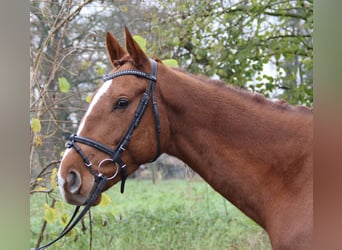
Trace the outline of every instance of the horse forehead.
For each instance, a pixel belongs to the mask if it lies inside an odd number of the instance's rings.
[[[102,85],[97,91],[93,97],[87,110],[80,124],[78,129],[77,134],[81,134],[80,133],[84,127],[88,116],[93,112],[95,106],[98,106],[99,102],[100,102],[102,97],[106,94],[113,94],[113,91],[122,92],[126,92],[129,88],[128,84],[115,84],[115,82],[113,82],[113,78],[109,80],[105,81]],[[118,80],[115,81],[118,83]],[[121,80],[126,80],[124,79],[123,79]]]
[[[78,135],[82,131],[85,125],[85,122],[90,113],[92,113],[93,110],[96,105],[99,101],[102,96],[108,92],[110,87],[112,83],[112,80],[107,80],[99,89],[93,97],[87,110],[79,126],[77,133]]]
[[[105,82],[103,84],[97,91],[93,97],[91,102],[88,108],[88,111],[91,111],[96,104],[100,101],[102,96],[106,94],[113,95],[117,95],[131,93],[135,94],[135,92],[139,92],[137,87],[138,85],[138,81],[136,81],[128,75],[127,77],[123,76],[117,78],[113,80],[113,79],[108,80]]]
[[[110,87],[111,87],[112,81],[113,80],[107,80],[107,81],[103,83],[103,84],[95,94],[92,100],[88,109],[88,110],[92,108],[93,108],[93,105],[94,107],[97,102],[98,104],[98,102],[103,95],[108,92]]]

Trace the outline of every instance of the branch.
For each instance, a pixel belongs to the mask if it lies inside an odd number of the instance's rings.
[[[306,20],[308,16],[294,13],[288,12],[282,12],[268,11],[264,11],[272,5],[272,0],[270,0],[268,3],[263,6],[262,7],[258,12],[257,10],[257,15],[259,14],[263,14],[271,16],[284,17],[288,17]],[[250,11],[253,9],[249,8],[252,6],[239,5],[240,3],[233,5],[230,7],[223,10],[222,13],[228,13],[241,12],[250,13],[255,11]]]
[[[285,12],[263,12],[263,14],[271,16],[282,17],[288,17],[300,19],[306,20],[307,18],[307,16],[302,15],[293,13]]]
[[[36,187],[37,183],[37,179],[43,176],[44,172],[50,167],[55,164],[61,163],[60,162],[60,160],[56,160],[54,161],[53,161],[49,163],[43,168],[42,169],[39,173],[35,178],[33,182],[31,184],[31,190],[32,190]]]
[[[292,34],[294,35],[281,35],[269,37],[265,40],[267,41],[280,38],[282,39],[283,38],[296,38],[309,50],[313,50],[313,47],[309,44],[306,42],[304,38],[310,38],[313,36],[309,34],[305,35],[298,35]]]
[[[45,219],[44,222],[40,232],[39,238],[36,245],[36,248],[39,248],[39,246],[43,239],[44,233],[47,223],[47,222]],[[54,208],[56,202],[57,201],[53,198],[52,202],[50,206],[52,208]]]
[[[265,40],[269,40],[281,38],[292,38],[307,37],[311,37],[311,35],[310,34],[304,35],[300,35],[293,34],[289,35],[280,35],[269,37]]]
[[[66,23],[72,19],[80,12],[82,8],[93,1],[94,0],[86,0],[80,5],[71,13],[67,16],[59,23],[53,26],[55,27],[52,29],[37,53],[36,59],[33,65],[34,65],[34,69],[33,71],[35,76],[35,73],[38,69],[39,62],[45,48],[52,38],[55,33]]]
[[[92,218],[91,211],[90,209],[88,213],[89,217],[89,229],[90,233],[89,242],[89,250],[92,250],[93,232],[92,223]]]
[[[55,190],[52,188],[48,190],[32,190],[31,189],[30,194],[37,193],[45,193],[49,194],[53,192]]]

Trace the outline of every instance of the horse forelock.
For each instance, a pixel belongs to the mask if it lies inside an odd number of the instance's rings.
[[[114,69],[118,69],[121,65],[122,66],[128,62],[132,63],[133,64],[134,64],[134,60],[128,55],[125,56],[119,59],[114,61],[113,63],[116,68]]]

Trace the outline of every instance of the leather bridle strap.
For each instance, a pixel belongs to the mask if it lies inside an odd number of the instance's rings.
[[[98,176],[99,181],[98,184],[92,194],[88,200],[86,205],[76,219],[76,215],[79,213],[80,206],[76,207],[72,216],[70,220],[63,230],[58,236],[58,237],[47,244],[43,246],[36,248],[30,249],[33,250],[42,250],[50,246],[59,240],[63,237],[74,228],[83,217],[89,210],[102,190],[107,180],[107,177],[103,176]]]

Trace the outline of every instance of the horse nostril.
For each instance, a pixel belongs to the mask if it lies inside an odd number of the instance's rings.
[[[68,187],[69,191],[73,194],[77,192],[79,189],[81,185],[81,178],[80,174],[76,171],[74,170],[70,170],[68,176],[68,181],[67,179]]]

